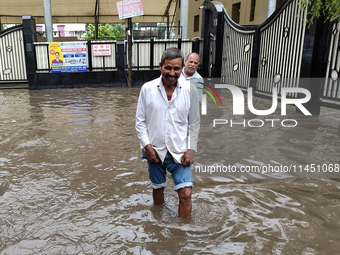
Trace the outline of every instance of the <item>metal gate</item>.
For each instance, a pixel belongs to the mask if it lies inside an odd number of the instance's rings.
[[[331,32],[330,49],[329,53],[327,69],[326,74],[326,78],[322,94],[322,98],[329,100],[340,101],[340,74],[339,76],[340,70],[340,20],[334,20],[331,24]]]
[[[299,0],[287,0],[270,18],[260,25],[239,25],[232,21],[222,4],[217,2],[205,2],[205,8],[213,14],[206,13],[206,17],[213,21],[213,25],[207,22],[209,33],[204,39],[209,41],[210,68],[216,68],[208,74],[215,73],[215,77],[221,77],[223,83],[227,83],[246,88],[252,86],[258,92],[271,94],[273,86],[285,86],[286,78],[290,79],[290,86],[297,87],[299,84],[292,84],[292,79],[296,79],[296,83],[300,77],[300,71],[305,33],[305,26],[304,21],[307,11],[299,8]],[[224,43],[217,47],[217,36]],[[217,64],[217,58],[221,58],[220,68]],[[257,78],[255,83],[251,85],[251,78]],[[218,23],[218,17],[217,13],[221,13],[220,21]],[[215,45],[216,50],[210,45]]]
[[[23,25],[18,25],[0,32],[0,83],[18,83],[27,82],[27,78],[26,65],[24,45],[23,34]]]
[[[221,3],[214,1],[205,1],[203,11],[203,29],[204,51],[201,55],[203,60],[202,66],[203,76],[214,78],[221,78],[221,82],[235,85],[242,88],[252,87],[256,94],[267,97],[272,97],[273,88],[277,88],[278,94],[281,94],[281,88],[288,87],[295,88],[300,87],[307,88],[311,93],[311,99],[308,103],[308,107],[313,114],[319,114],[320,106],[340,108],[340,20],[336,19],[331,22],[324,22],[322,17],[316,20],[314,28],[307,27],[305,23],[308,10],[300,8],[300,0],[287,0],[263,23],[259,25],[239,25],[232,21]],[[298,93],[289,93],[289,97],[299,97]]]

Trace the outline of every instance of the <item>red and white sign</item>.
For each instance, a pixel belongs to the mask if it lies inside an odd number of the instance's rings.
[[[124,1],[117,2],[117,7],[118,11],[119,19],[123,19],[130,18],[136,16],[141,16],[143,15],[143,11],[142,0],[122,0]]]
[[[92,46],[92,54],[94,57],[99,56],[111,56],[112,54],[111,48],[111,44],[95,44],[93,45]]]

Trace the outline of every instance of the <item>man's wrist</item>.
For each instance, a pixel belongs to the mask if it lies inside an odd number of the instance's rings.
[[[147,144],[144,148],[145,151],[149,151],[153,149],[151,145],[152,144]]]

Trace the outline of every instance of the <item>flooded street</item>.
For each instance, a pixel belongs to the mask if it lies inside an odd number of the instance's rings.
[[[147,164],[140,156],[139,141],[134,127],[136,106],[140,88],[84,88],[34,91],[24,90],[0,90],[0,255],[43,254],[238,254],[330,255],[340,254],[340,111],[329,108],[322,108],[320,116],[305,116],[290,108],[285,119],[296,119],[297,127],[284,127],[277,121],[273,128],[267,123],[261,128],[238,125],[232,127],[228,124],[213,127],[213,119],[236,119],[227,107],[233,103],[225,91],[221,91],[224,107],[214,106],[208,97],[208,115],[202,116],[196,164],[192,167],[194,181],[192,218],[188,220],[178,219],[177,214],[178,199],[170,176],[165,192],[166,202],[165,206],[154,206],[148,177]],[[260,166],[280,167],[291,171],[264,172],[206,172],[210,166],[229,166],[234,166],[238,171],[243,167]],[[270,101],[257,98],[256,103],[265,109],[270,107]],[[246,111],[245,120],[260,119]],[[278,113],[271,118],[284,119]]]

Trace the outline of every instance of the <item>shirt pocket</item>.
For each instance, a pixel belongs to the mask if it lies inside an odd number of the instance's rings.
[[[182,125],[187,123],[188,121],[188,109],[186,108],[177,108],[175,112],[173,114],[173,118],[175,122]]]

